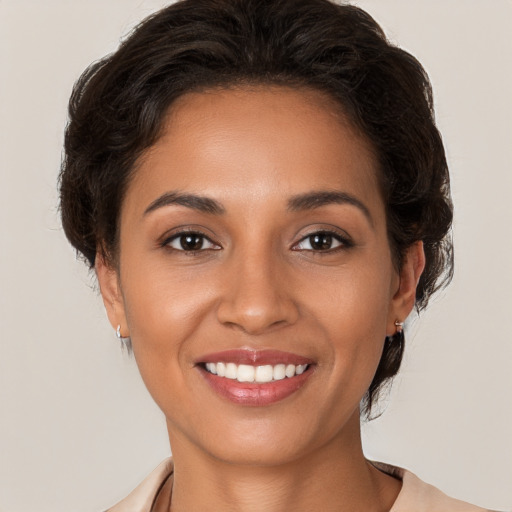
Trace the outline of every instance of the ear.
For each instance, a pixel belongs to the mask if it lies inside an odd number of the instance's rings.
[[[115,331],[120,325],[120,332],[123,337],[129,337],[123,298],[120,286],[118,273],[116,269],[105,261],[104,256],[98,252],[95,259],[95,269],[100,288],[101,293],[106,310],[108,318]]]
[[[416,290],[418,283],[425,266],[425,258],[423,242],[419,241],[409,247],[404,255],[400,272],[398,289],[393,297],[388,320],[387,333],[388,337],[394,335],[396,331],[395,320],[403,322],[411,312],[415,304]]]

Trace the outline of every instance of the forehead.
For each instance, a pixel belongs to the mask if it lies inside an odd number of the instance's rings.
[[[369,142],[350,124],[339,106],[324,94],[306,89],[293,89],[277,86],[259,86],[190,93],[182,96],[173,104],[166,117],[161,137],[140,159],[134,178],[128,189],[127,201],[131,201],[133,194],[140,203],[148,203],[163,192],[172,190],[189,191],[210,195],[227,202],[241,198],[245,201],[256,199],[269,201],[314,190],[342,190],[356,195],[370,203],[380,201],[377,173],[378,167]]]

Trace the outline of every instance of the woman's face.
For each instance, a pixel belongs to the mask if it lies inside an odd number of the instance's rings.
[[[385,209],[378,184],[376,164],[369,147],[326,98],[312,91],[260,87],[183,95],[172,107],[162,137],[142,158],[127,191],[121,211],[119,267],[115,273],[99,261],[97,271],[111,322],[132,339],[134,353],[142,376],[152,396],[166,415],[171,443],[230,462],[269,464],[293,460],[343,439],[352,439],[358,428],[358,405],[375,373],[386,336],[395,333],[394,320],[403,320],[413,305],[419,258],[407,257],[400,277],[395,270],[386,233]]]

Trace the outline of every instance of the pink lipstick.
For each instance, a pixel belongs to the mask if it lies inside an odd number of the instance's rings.
[[[273,350],[263,350],[236,349],[206,355],[197,360],[196,366],[212,389],[221,396],[236,404],[250,406],[263,406],[272,404],[284,399],[300,389],[307,381],[312,374],[314,365],[312,360],[292,353]]]

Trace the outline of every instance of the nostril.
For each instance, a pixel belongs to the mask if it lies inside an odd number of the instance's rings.
[[[272,329],[281,328],[287,325],[294,324],[298,318],[298,309],[292,301],[281,297],[267,297],[261,298],[258,304],[255,304],[256,298],[239,298],[235,297],[231,300],[225,300],[220,303],[217,312],[217,317],[220,323],[227,327],[234,329],[239,329],[248,334],[258,334]]]
[[[247,334],[257,335],[258,334],[286,326],[289,323],[285,320],[267,321],[262,317],[245,317],[240,319],[237,321],[233,321],[221,322],[228,328],[241,331]]]

